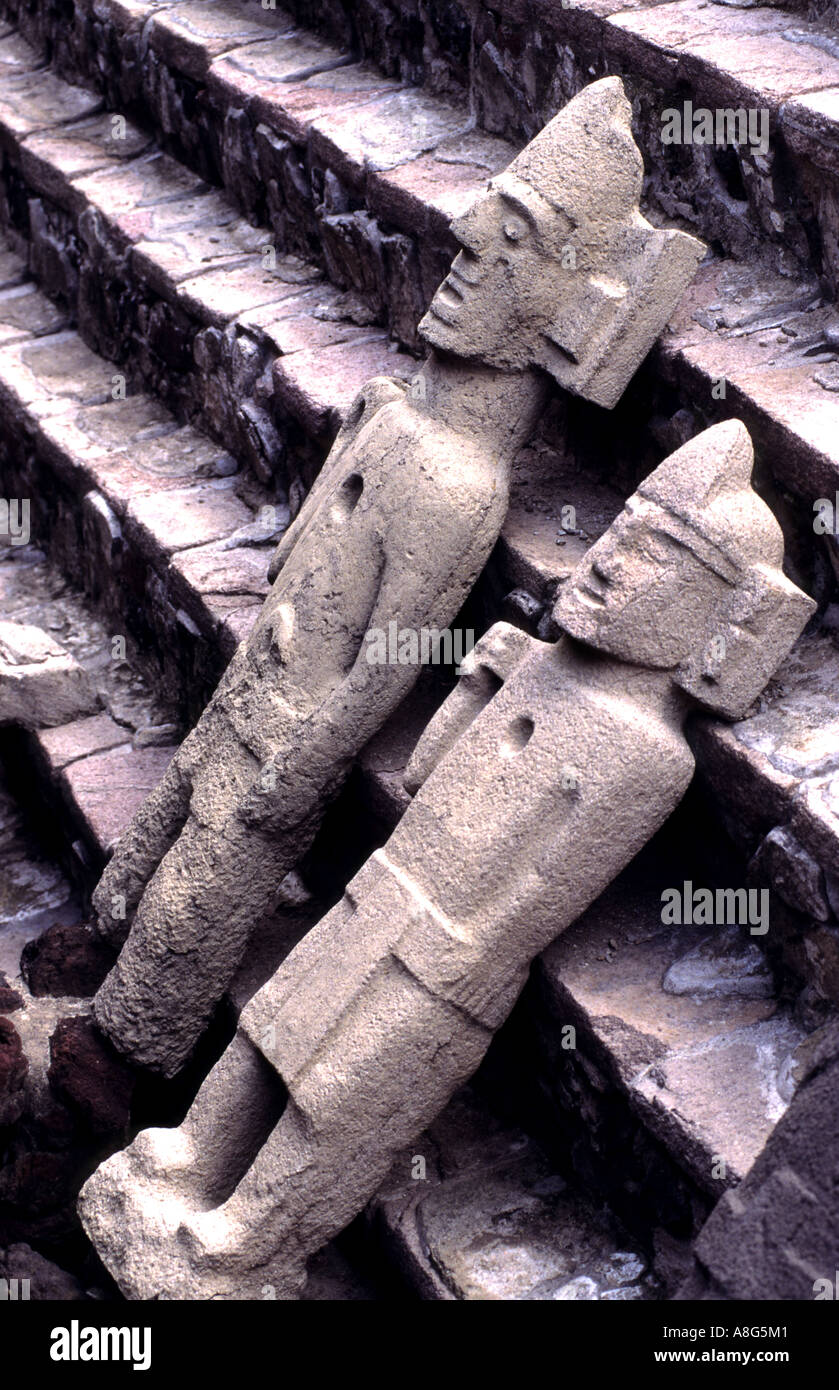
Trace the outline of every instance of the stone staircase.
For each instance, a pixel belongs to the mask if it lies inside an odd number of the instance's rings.
[[[70,630],[96,624],[103,713],[11,741],[7,758],[18,791],[48,816],[56,852],[88,892],[118,836],[201,708],[261,604],[271,547],[302,501],[357,390],[372,374],[415,375],[419,320],[455,249],[447,223],[582,84],[611,72],[624,77],[647,170],[645,215],[701,234],[711,250],[681,308],[613,413],[556,394],[516,467],[510,515],[472,603],[478,627],[501,616],[551,637],[550,598],[641,476],[699,428],[736,414],[755,438],[757,484],[784,526],[791,575],[820,601],[820,614],[750,718],[730,727],[698,720],[692,733],[701,779],[682,815],[545,956],[470,1091],[394,1173],[361,1224],[415,1291],[427,1298],[652,1297],[676,1291],[689,1243],[719,1197],[748,1173],[789,1102],[809,1042],[839,1001],[839,876],[837,538],[813,533],[814,501],[839,495],[839,242],[839,43],[828,9],[736,9],[690,0],[626,7],[602,2],[427,6],[323,0],[281,10],[249,0],[5,0],[0,28],[0,462],[5,496],[30,498],[44,587],[63,574],[76,586]],[[365,826],[354,849],[361,856],[390,831],[407,803],[400,775],[446,684],[427,679],[366,751],[333,819]],[[775,926],[767,940],[730,933],[712,941],[661,923],[661,891],[683,881],[741,883],[770,885]],[[768,112],[769,150],[661,144],[661,110],[759,106]],[[322,887],[332,843],[325,834],[304,868],[306,883]],[[10,598],[30,571],[15,552],[2,572]],[[231,991],[236,1007],[262,982],[250,967]],[[426,1182],[414,1180],[411,1163],[428,1152]],[[269,942],[260,956],[263,977],[278,963]],[[108,655],[121,636],[131,652],[126,662]]]

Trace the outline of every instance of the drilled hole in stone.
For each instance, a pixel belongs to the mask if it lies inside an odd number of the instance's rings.
[[[529,741],[534,731],[534,722],[530,717],[520,716],[511,722],[500,748],[501,756],[507,758],[512,758],[522,751]]]
[[[358,474],[353,474],[346,479],[336,494],[332,506],[332,515],[337,520],[346,520],[354,510],[363,492],[363,478]]]

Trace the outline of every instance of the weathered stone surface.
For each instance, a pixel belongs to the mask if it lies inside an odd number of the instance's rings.
[[[230,479],[221,479],[186,489],[175,489],[159,493],[151,492],[134,497],[128,507],[126,526],[129,535],[136,534],[139,547],[151,547],[156,554],[162,551],[170,555],[176,551],[222,539],[252,521],[252,513],[236,494]]]
[[[97,707],[98,701],[84,671],[67,651],[48,634],[33,626],[0,621],[0,722],[19,724],[29,727],[61,724],[90,713]]]
[[[755,873],[766,878],[785,901],[794,908],[807,913],[818,921],[826,921],[831,914],[827,899],[823,870],[786,827],[777,827],[768,834],[758,850],[752,865]]]
[[[130,824],[133,817],[146,798],[161,782],[174,753],[174,748],[147,748],[136,750],[123,746],[82,758],[70,764],[62,773],[74,803],[84,815],[88,832],[93,842],[104,853],[110,852]]]
[[[208,82],[208,88],[212,101],[230,100],[239,105],[250,105],[259,119],[270,117],[272,97],[296,79],[303,81],[315,74],[325,73],[349,63],[350,59],[314,36],[297,29],[289,34],[227,53],[213,63]]]
[[[798,634],[814,606],[780,571],[784,543],[777,522],[751,489],[752,453],[745,430],[732,421],[686,445],[651,474],[563,589],[555,613],[570,637],[553,646],[535,641],[424,782],[388,843],[355,875],[343,899],[300,944],[242,1011],[237,1037],[205,1082],[182,1127],[147,1132],[99,1169],[80,1195],[81,1219],[128,1296],[245,1298],[267,1271],[287,1299],[300,1293],[307,1258],[367,1201],[397,1156],[474,1069],[518,996],[534,954],[577,917],[664,821],[688,786],[694,764],[680,729],[694,700],[734,715],[748,707]],[[150,937],[132,993],[124,989],[123,1018],[146,1017],[150,998],[136,987],[157,943]],[[241,1151],[243,1096],[248,1096],[251,1164],[234,1187],[229,1175],[233,1154]],[[281,1114],[272,1070],[281,1077],[289,1097]],[[749,639],[731,626],[746,610],[751,614]],[[97,999],[97,1015],[109,1017],[108,982]],[[724,652],[709,639],[726,632]],[[436,742],[437,718],[423,739]]]
[[[23,342],[0,348],[0,396],[9,419],[25,423],[25,413],[37,419],[59,413],[72,407],[103,402],[109,396],[112,386],[110,366],[89,350],[75,333],[61,332],[30,344]]]
[[[835,429],[836,407],[834,396],[818,379],[835,355],[827,337],[836,311],[822,300],[812,280],[796,281],[769,275],[753,265],[718,261],[702,268],[693,287],[672,318],[672,332],[660,346],[661,365],[667,377],[693,381],[693,390],[711,403],[713,386],[725,381],[723,415],[735,408],[757,437],[766,440],[769,464],[780,485],[805,501],[809,510],[817,497],[832,497],[839,485],[839,458]]]
[[[151,49],[194,78],[203,76],[210,62],[225,51],[247,44],[270,40],[290,26],[290,20],[275,8],[255,6],[248,0],[187,0],[155,10],[151,6],[151,21],[148,31],[148,39]]]
[[[136,158],[150,149],[151,138],[121,116],[103,113],[74,123],[69,127],[59,126],[29,135],[20,146],[21,169],[26,180],[35,190],[48,196],[61,206],[80,211],[84,208],[84,196],[75,186],[75,181],[93,173]]]
[[[737,927],[667,926],[662,921],[662,895],[627,875],[545,952],[538,967],[540,996],[552,1022],[541,1022],[546,1049],[533,1063],[547,1094],[573,1089],[574,1050],[551,1049],[550,1038],[570,1023],[580,1038],[591,1037],[595,1055],[606,1058],[650,1134],[662,1142],[702,1190],[718,1196],[747,1172],[786,1106],[784,1074],[805,1035],[786,1007],[780,1005],[756,940]]]
[[[358,329],[354,341],[296,351],[291,355],[278,358],[272,371],[278,400],[289,413],[300,419],[315,437],[332,438],[370,375],[386,374],[401,382],[416,374],[417,366],[413,359],[390,353],[385,335],[367,333]]]
[[[0,141],[28,135],[41,129],[93,115],[101,109],[102,99],[84,88],[70,87],[48,70],[9,78],[5,84],[0,104]]]
[[[66,314],[29,283],[0,290],[0,343],[12,342],[33,336],[37,337],[57,332],[66,326]]]

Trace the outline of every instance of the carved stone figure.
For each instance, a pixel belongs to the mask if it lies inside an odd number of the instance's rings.
[[[445,629],[456,615],[497,540],[507,506],[511,461],[535,424],[550,378],[600,404],[612,405],[678,301],[702,251],[701,243],[679,232],[656,231],[639,215],[642,163],[630,131],[630,108],[619,79],[609,78],[588,87],[559,114],[452,228],[463,246],[421,325],[432,351],[411,391],[388,379],[371,380],[356,401],[312,492],[278,548],[269,572],[274,584],[251,635],[237,652],[207,709],[123,838],[94,896],[98,933],[125,945],[93,1006],[99,1026],[133,1062],[172,1075],[184,1064],[243,955],[252,928],[273,908],[280,883],[311,843],[324,811],[361,749],[400,703],[418,675],[418,667],[367,662],[364,635],[371,628]]]
[[[751,489],[752,449],[746,428],[734,421],[711,428],[673,454],[646,480],[561,590],[555,614],[568,635],[550,645],[503,626],[492,629],[467,658],[460,686],[432,722],[417,749],[407,780],[420,788],[388,843],[364,864],[339,904],[307,935],[242,1012],[237,1036],[208,1077],[181,1127],[145,1131],[90,1178],[80,1197],[81,1218],[100,1254],[129,1297],[247,1299],[271,1286],[278,1297],[295,1298],[304,1278],[307,1257],[345,1225],[372,1195],[395,1160],[479,1064],[493,1034],[512,1008],[534,956],[581,914],[674,810],[690,781],[694,761],[681,729],[696,704],[731,717],[746,713],[816,606],[782,574],[783,538],[772,513]]]

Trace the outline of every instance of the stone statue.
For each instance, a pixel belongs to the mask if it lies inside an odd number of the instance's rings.
[[[708,430],[670,456],[648,478],[563,586],[554,613],[567,635],[549,645],[503,625],[491,629],[465,661],[463,678],[420,741],[406,779],[418,792],[390,839],[358,872],[341,900],[300,943],[242,1012],[237,1036],[209,1075],[180,1128],[149,1130],[99,1168],[81,1191],[80,1216],[100,1254],[129,1298],[212,1298],[296,1297],[304,1279],[307,1257],[342,1228],[373,1194],[392,1164],[478,1066],[494,1033],[515,1002],[534,956],[581,914],[663,823],[687,789],[695,765],[682,726],[696,704],[733,718],[744,714],[795,640],[816,605],[782,574],[783,538],[772,513],[751,488],[752,448],[746,428],[733,420]]]
[[[280,883],[310,845],[325,810],[360,751],[402,701],[419,673],[419,667],[370,663],[364,638],[370,628],[447,629],[493,549],[506,513],[511,462],[535,423],[550,381],[611,407],[678,302],[702,252],[702,244],[681,232],[654,230],[638,212],[643,163],[630,131],[630,108],[619,79],[609,78],[589,86],[552,121],[452,228],[463,247],[420,326],[432,350],[412,388],[375,378],[361,391],[304,506],[280,544],[268,573],[274,584],[250,637],[239,649],[203,715],[119,844],[94,896],[97,932],[124,947],[93,1005],[98,1026],[134,1063],[172,1075],[184,1064],[243,956],[250,932],[274,907]]]

